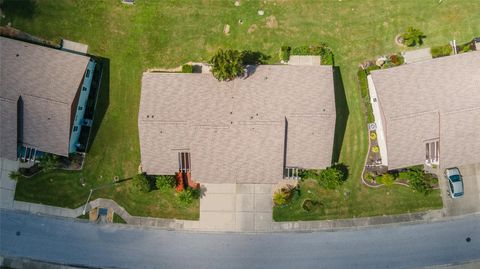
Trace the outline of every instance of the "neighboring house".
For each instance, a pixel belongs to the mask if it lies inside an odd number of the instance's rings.
[[[34,161],[45,153],[49,153],[66,156],[77,151],[77,147],[83,147],[78,144],[81,129],[84,122],[84,115],[95,65],[94,61],[88,57],[60,50],[6,38],[0,36],[0,157],[15,160]]]
[[[373,71],[368,78],[370,95],[377,127],[377,135],[383,164],[387,165],[389,169],[396,169],[421,164],[435,164],[443,168],[480,162],[480,51],[466,53],[419,62],[383,70]]]
[[[236,79],[229,82],[219,82],[210,74],[148,73],[143,74],[140,108],[138,119],[141,150],[141,164],[144,172],[155,175],[172,175],[180,171],[190,173],[194,180],[206,183],[276,183],[285,178],[298,178],[298,168],[319,169],[331,166],[336,114],[334,92],[333,71],[331,66],[307,66],[261,65],[249,77]]]

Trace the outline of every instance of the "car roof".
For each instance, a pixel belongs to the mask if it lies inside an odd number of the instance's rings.
[[[455,181],[457,182],[452,182],[453,188],[454,193],[463,193],[464,189],[463,191],[463,183],[460,181]]]

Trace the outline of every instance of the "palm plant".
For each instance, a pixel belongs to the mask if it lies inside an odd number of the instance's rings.
[[[224,51],[220,48],[217,53],[213,56],[209,62],[212,66],[211,70],[214,77],[221,81],[226,81],[231,80],[240,75],[244,73],[243,59],[242,54],[238,51],[229,49]]]
[[[421,45],[423,42],[423,38],[425,38],[426,37],[423,32],[418,29],[416,29],[412,27],[408,27],[407,31],[402,35],[404,42],[405,45],[410,46]]]

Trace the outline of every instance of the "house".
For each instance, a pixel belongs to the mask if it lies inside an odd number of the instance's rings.
[[[444,168],[480,162],[480,51],[474,51],[400,66],[388,69],[373,71],[368,78],[369,90],[377,128],[377,134],[382,161],[390,169],[396,169],[420,164],[437,165]]]
[[[0,37],[0,66],[1,70],[0,83],[0,157],[13,160],[34,161],[45,153],[50,153],[65,156],[75,152],[84,145],[79,145],[80,132],[85,121],[84,115],[95,66],[95,62],[89,57],[60,50],[2,37]]]
[[[178,172],[186,172],[196,181],[207,183],[276,183],[284,178],[298,178],[298,168],[321,169],[331,165],[336,115],[334,93],[333,71],[331,66],[306,66],[260,65],[246,78],[240,78],[227,82],[219,82],[211,74],[151,73],[143,73],[140,107],[138,119],[141,153],[141,164],[144,172],[155,175],[172,175]]]

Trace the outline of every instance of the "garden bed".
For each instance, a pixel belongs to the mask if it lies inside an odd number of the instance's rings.
[[[283,46],[280,49],[280,55],[279,53],[280,58],[283,63],[287,63],[291,56],[320,56],[320,61],[321,65],[334,65],[334,56],[332,51],[325,43],[320,43],[319,45],[301,46],[297,47]]]

